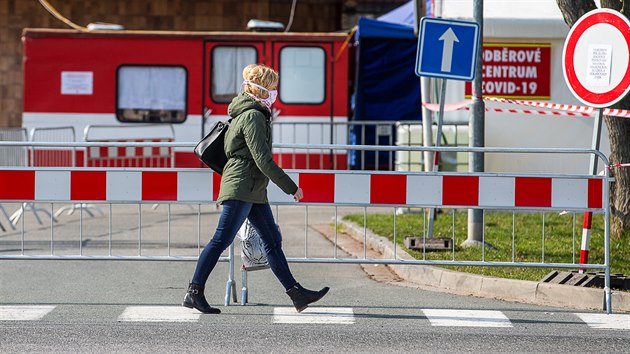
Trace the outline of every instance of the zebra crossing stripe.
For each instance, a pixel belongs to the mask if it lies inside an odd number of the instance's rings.
[[[0,307],[0,321],[33,321],[42,319],[46,315],[53,310],[57,306],[51,305],[4,305]]]
[[[201,313],[195,310],[186,308],[181,306],[128,306],[118,318],[118,322],[195,322],[199,320]]]
[[[474,327],[512,327],[512,323],[510,321],[501,311],[487,310],[459,310],[437,309],[422,309],[423,313],[429,320],[432,326]]]
[[[432,326],[471,327],[513,327],[512,323],[501,311],[483,310],[423,309],[422,311]],[[275,307],[274,312],[274,323],[283,324],[355,324],[353,308],[317,307],[309,307],[299,314],[293,307]],[[128,306],[118,318],[118,322],[195,322],[199,320],[202,314],[197,311],[179,306]],[[35,321],[40,320],[56,308],[56,305],[0,305],[0,321]],[[630,314],[575,313],[585,324],[594,329],[609,329],[630,331]]]
[[[588,313],[576,313],[576,315],[590,327],[596,329],[607,329],[630,330],[630,314],[610,314]]]
[[[276,307],[274,310],[274,323],[291,324],[354,324],[355,322],[354,314],[352,308],[311,307],[307,308],[303,312],[299,313],[292,307]]]

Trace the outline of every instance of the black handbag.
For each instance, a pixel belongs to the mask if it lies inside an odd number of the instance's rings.
[[[231,119],[226,122],[218,122],[213,126],[208,134],[198,143],[194,149],[195,155],[207,166],[219,174],[222,175],[224,167],[228,160],[224,148],[224,143],[225,135],[230,124]]]

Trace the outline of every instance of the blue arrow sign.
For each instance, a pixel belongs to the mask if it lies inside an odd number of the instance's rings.
[[[423,17],[421,21],[416,64],[416,75],[469,81],[474,78],[476,61],[479,39],[479,26],[476,22],[448,20],[427,17]]]

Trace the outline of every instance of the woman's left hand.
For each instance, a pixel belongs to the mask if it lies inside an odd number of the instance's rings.
[[[303,191],[299,186],[296,192],[295,192],[293,196],[295,201],[298,202],[302,199],[304,195],[303,196]]]

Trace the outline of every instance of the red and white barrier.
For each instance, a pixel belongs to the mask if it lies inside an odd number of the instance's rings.
[[[383,205],[438,206],[530,209],[535,208],[582,209],[594,210],[603,208],[603,177],[540,177],[501,175],[405,174],[368,172],[322,173],[289,171],[288,173],[305,191],[304,203],[332,203],[346,205]],[[217,199],[220,183],[220,176],[207,170],[190,169],[178,170],[95,170],[21,169],[17,170],[0,170],[0,201],[29,201],[44,202],[85,201],[128,202],[149,202],[164,201],[206,203]],[[293,203],[293,199],[270,182],[269,189],[269,201],[275,203]]]
[[[541,108],[546,108],[552,110],[533,110],[498,108],[485,108],[486,112],[491,111],[502,113],[534,114],[541,115],[568,116],[581,117],[592,117],[597,112],[596,108],[584,106],[571,105],[531,101],[510,99],[494,97],[484,97],[484,100]],[[588,264],[588,258],[590,239],[592,216],[592,212],[588,211],[584,215],[583,230],[580,254],[580,264]],[[612,109],[607,108],[602,110],[603,115],[622,117],[630,117],[630,110]],[[447,104],[445,110],[451,110],[470,109],[470,101],[464,101],[462,102]],[[630,163],[624,163],[622,164],[610,164],[607,169],[625,167],[630,167]],[[433,111],[437,111],[440,107],[436,104],[423,103],[424,106]],[[582,268],[578,270],[582,273],[586,270]]]
[[[91,147],[87,149],[85,166],[92,167],[172,167],[172,162],[173,148],[169,147]],[[121,140],[101,140],[104,142],[155,142],[153,143],[174,142],[170,137],[165,139],[143,139]]]

